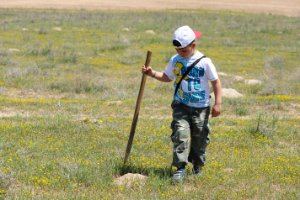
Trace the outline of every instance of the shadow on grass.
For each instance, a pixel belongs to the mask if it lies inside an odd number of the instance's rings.
[[[149,168],[147,167],[136,166],[131,164],[125,164],[127,165],[122,165],[118,166],[118,172],[120,176],[124,175],[128,173],[136,173],[148,176],[152,174],[160,177],[161,178],[166,178],[170,177],[171,173],[171,167],[160,168],[150,167]]]

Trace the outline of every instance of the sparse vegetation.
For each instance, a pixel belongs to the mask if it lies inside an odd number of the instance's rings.
[[[183,10],[151,11],[89,11],[0,9],[0,199],[242,199],[299,199],[300,194],[299,119],[300,92],[299,77],[300,49],[299,38],[300,18],[269,15],[195,10],[191,14]],[[202,177],[188,176],[185,185],[172,185],[169,178],[172,153],[170,135],[172,84],[164,85],[148,77],[129,165],[122,165],[141,77],[140,69],[144,62],[147,49],[153,52],[151,64],[156,70],[163,70],[173,51],[171,44],[172,31],[179,25],[187,24],[203,32],[203,37],[198,41],[199,49],[212,59],[219,71],[229,75],[221,77],[225,87],[236,89],[245,96],[234,99],[224,97],[222,117],[211,120],[211,143],[208,148],[208,160]],[[129,186],[114,184],[114,179],[128,172],[147,175],[148,179],[143,186],[138,183]],[[259,79],[263,84],[247,85],[242,81],[235,80],[232,76],[240,76],[246,79]]]

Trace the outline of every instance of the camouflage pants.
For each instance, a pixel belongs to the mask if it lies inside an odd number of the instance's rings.
[[[171,124],[172,132],[171,139],[173,143],[173,161],[172,165],[178,167],[185,165],[189,162],[194,163],[192,164],[203,166],[205,162],[206,156],[206,148],[210,141],[209,136],[209,129],[208,120],[210,111],[210,107],[202,108],[192,108],[178,102],[173,101],[172,105],[173,111],[173,120]]]

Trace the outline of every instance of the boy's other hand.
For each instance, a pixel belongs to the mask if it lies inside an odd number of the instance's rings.
[[[216,117],[220,115],[221,111],[221,105],[219,104],[215,104],[212,109],[212,117]]]

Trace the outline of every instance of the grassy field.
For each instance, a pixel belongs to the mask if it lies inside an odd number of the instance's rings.
[[[300,81],[300,19],[280,16],[197,10],[173,10],[152,12],[120,11],[21,10],[0,9],[0,199],[242,199],[300,199],[300,172],[299,141]],[[221,79],[224,88],[234,88],[245,96],[237,99],[223,98],[222,116],[211,120],[212,141],[208,148],[208,160],[202,177],[188,176],[184,185],[172,185],[170,181],[170,164],[172,156],[172,146],[170,139],[172,84],[163,84],[148,78],[146,85],[133,147],[129,162],[126,166],[122,165],[141,77],[140,69],[144,62],[147,49],[153,52],[151,64],[156,70],[163,70],[174,50],[171,45],[172,33],[175,28],[187,24],[204,33],[198,44],[199,49],[212,59],[221,75]],[[130,186],[113,184],[115,179],[129,172],[142,174],[148,177],[145,183],[137,182]],[[247,85],[243,80],[260,79],[263,84]],[[235,76],[244,78],[236,81]]]

